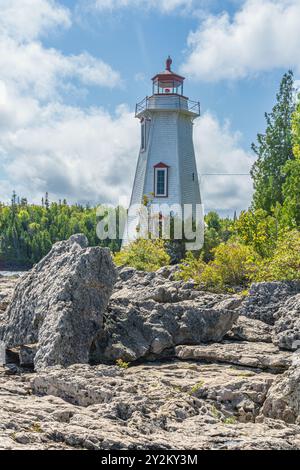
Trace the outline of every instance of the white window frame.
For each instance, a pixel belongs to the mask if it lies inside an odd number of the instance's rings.
[[[168,195],[168,168],[166,167],[158,167],[154,168],[154,191],[155,197],[167,197]],[[157,189],[157,177],[158,171],[163,171],[164,173],[164,194],[158,194]]]

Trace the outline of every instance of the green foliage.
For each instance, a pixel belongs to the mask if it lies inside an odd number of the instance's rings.
[[[300,229],[300,102],[298,102],[296,109],[293,115],[292,124],[293,150],[295,156],[295,160],[287,162],[284,168],[286,180],[283,186],[284,203],[283,204],[283,216],[285,225],[291,228],[296,228]]]
[[[97,220],[96,209],[77,205],[68,206],[66,202],[62,203],[50,203],[47,195],[42,205],[30,205],[24,198],[19,202],[14,192],[12,199],[11,205],[5,205],[0,203],[0,266],[30,267],[48,253],[55,242],[67,239],[73,234],[79,232],[84,233],[87,237],[91,246],[101,245],[110,247],[114,251],[120,250],[121,240],[110,240],[100,241],[97,236],[96,231]]]
[[[292,121],[292,129],[293,149],[294,155],[296,159],[300,160],[300,93],[298,96],[298,102],[294,114],[293,112]]]
[[[284,75],[280,85],[280,89],[277,95],[277,102],[273,108],[272,112],[265,114],[267,125],[265,134],[258,134],[257,139],[258,143],[251,145],[258,158],[253,167],[251,173],[253,179],[255,192],[254,191],[253,204],[254,209],[263,209],[270,215],[278,202],[281,206],[284,201],[283,188],[286,178],[284,167],[287,162],[294,159],[293,151],[291,121],[295,107],[294,98],[294,88],[293,73],[289,72]]]
[[[226,243],[221,243],[218,247],[213,250],[214,259],[206,264],[199,257],[198,259],[189,253],[182,265],[177,277],[185,280],[194,279],[196,283],[207,289],[218,291],[228,290],[234,287],[241,286],[247,286],[255,268],[258,256],[252,248],[235,241],[230,241]]]
[[[121,368],[122,369],[128,369],[130,365],[130,363],[128,362],[123,361],[122,359],[118,359],[116,362],[117,367]]]
[[[183,261],[180,265],[180,271],[175,274],[175,278],[179,280],[189,281],[190,280],[194,280],[196,284],[201,284],[201,276],[203,272],[207,265],[201,258],[196,256],[193,252],[189,251],[186,255],[185,259]]]
[[[214,288],[217,290],[224,290],[239,286],[247,286],[255,266],[257,255],[254,250],[250,247],[237,242],[229,242],[220,244],[214,251],[214,260],[208,263],[201,275],[201,281],[206,287]]]
[[[278,221],[274,216],[270,215],[263,209],[259,209],[255,210],[243,211],[235,224],[236,233],[243,243],[250,246],[262,257],[269,257],[274,251],[278,233]]]
[[[233,221],[227,218],[222,220],[219,215],[215,212],[209,212],[205,217],[205,233],[204,244],[201,255],[204,261],[209,261],[213,259],[213,249],[217,247],[220,243],[228,241],[231,236],[233,232]]]
[[[191,388],[191,394],[194,394],[203,387],[205,383],[204,381],[200,381]]]
[[[300,232],[294,229],[293,231],[285,232],[281,234],[277,242],[275,250],[272,258],[263,260],[258,264],[258,268],[251,278],[258,282],[264,281],[287,280],[300,280]]]
[[[224,424],[228,425],[232,425],[237,423],[237,418],[234,416],[230,416],[226,418],[223,421]]]
[[[142,271],[155,271],[162,267],[170,264],[170,258],[165,249],[165,244],[163,240],[159,239],[154,240],[148,239],[137,239],[128,246],[114,256],[114,260],[117,265],[120,266],[124,265],[132,267]]]

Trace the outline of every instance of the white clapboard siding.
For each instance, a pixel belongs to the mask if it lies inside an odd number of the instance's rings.
[[[191,204],[194,206],[201,203],[200,190],[193,141],[193,122],[197,114],[188,110],[189,102],[187,98],[179,95],[169,95],[154,95],[145,101],[146,105],[137,115],[141,122],[146,123],[146,148],[140,150],[133,187],[130,205],[142,204],[144,195],[149,197],[153,204],[162,204],[175,205]],[[154,186],[154,167],[161,162],[168,166],[168,196],[163,198],[153,198]],[[127,244],[129,240],[125,233],[123,241],[123,246]]]

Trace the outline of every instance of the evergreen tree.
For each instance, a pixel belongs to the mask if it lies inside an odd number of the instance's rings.
[[[266,113],[265,115],[267,126],[265,134],[257,134],[257,144],[252,144],[252,148],[258,157],[250,172],[253,179],[254,185],[253,209],[263,209],[270,214],[277,203],[284,204],[283,188],[286,178],[286,173],[284,169],[286,162],[294,159],[292,141],[291,121],[293,113],[295,109],[294,96],[294,88],[293,73],[290,71],[283,76],[277,96],[277,101],[271,113]]]
[[[283,206],[283,216],[285,219],[286,225],[290,228],[296,228],[300,229],[300,95],[299,95],[296,109],[293,115],[292,124],[293,154],[294,152],[295,160],[290,161],[285,165],[286,179],[283,188],[284,201]]]

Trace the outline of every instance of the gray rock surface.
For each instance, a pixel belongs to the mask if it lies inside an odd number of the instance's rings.
[[[54,367],[38,373],[10,377],[0,376],[0,449],[80,449],[145,449],[149,450],[178,449],[220,449],[227,450],[274,449],[300,449],[300,426],[264,417],[263,422],[256,422],[257,413],[276,376],[239,367],[214,364],[172,361],[167,363],[136,366],[125,370],[110,366],[73,365],[68,368]]]
[[[249,296],[244,301],[240,310],[241,315],[247,316],[249,318],[259,320],[271,325],[275,324],[277,311],[282,307],[282,303],[287,301],[289,297],[293,296],[298,293],[300,293],[300,281],[291,281],[289,282],[272,282],[256,283],[252,284],[249,292]]]
[[[278,377],[274,382],[268,393],[262,409],[262,415],[270,418],[283,420],[288,423],[293,423],[300,424],[300,354],[296,353],[292,365],[283,375]]]
[[[241,307],[239,298],[202,292],[194,288],[193,283],[175,282],[174,277],[177,267],[163,268],[157,273],[141,273],[129,268],[121,269],[112,297],[101,321],[92,327],[93,351],[106,360],[156,359],[140,366],[136,364],[126,369],[112,365],[98,365],[76,364],[65,368],[57,366],[40,369],[34,374],[16,364],[18,357],[25,366],[32,361],[39,344],[28,344],[29,336],[23,335],[25,343],[8,351],[9,364],[0,369],[0,449],[148,449],[157,449],[300,450],[300,365],[298,353],[278,348],[290,349],[299,331],[299,295],[297,283],[269,283],[257,287]],[[75,279],[81,257],[90,268],[88,250],[77,243],[75,247],[70,247],[73,270],[63,263],[59,273],[71,271]],[[46,285],[44,290],[36,290],[40,297],[31,298],[30,282],[22,296],[37,305],[50,293]],[[76,336],[80,325],[77,312],[71,325]],[[100,295],[103,288],[100,280],[89,295]],[[39,338],[40,326],[30,317],[31,326]],[[62,281],[56,284],[52,292],[69,292],[68,287],[61,291]],[[12,292],[0,279],[0,293]],[[238,315],[244,308],[258,319]],[[10,328],[9,318],[6,314],[1,328],[6,325]],[[93,267],[91,276],[99,281],[99,275]],[[70,323],[63,321],[60,325],[70,331]],[[161,363],[156,360],[169,355],[173,357]],[[64,298],[56,298],[56,305],[66,302]],[[71,305],[80,305],[76,295]],[[89,321],[86,310],[83,321]],[[263,309],[259,318],[259,303]],[[48,314],[43,317],[42,324],[46,322]],[[269,295],[269,303],[262,298]],[[220,341],[206,344],[202,341]],[[85,273],[83,279],[91,279]],[[64,360],[63,354],[57,361]],[[77,283],[82,284],[81,276]]]
[[[219,344],[192,346],[181,345],[175,348],[176,356],[180,359],[226,363],[276,372],[282,372],[288,368],[292,362],[293,354],[286,351],[279,351],[277,347],[272,344],[247,342],[224,342]]]
[[[274,328],[273,342],[281,348],[294,351],[300,348],[300,293],[295,295],[288,298],[282,305],[279,309],[276,314],[276,320]]]
[[[35,363],[36,369],[56,364],[67,365],[80,362],[88,363],[91,345],[96,335],[102,327],[103,321],[103,313],[106,308],[116,277],[109,250],[98,247],[88,248],[86,236],[80,234],[72,236],[69,240],[55,244],[49,254],[42,260],[18,282],[10,305],[5,314],[4,323],[0,330],[0,337],[8,347],[20,346],[34,343],[38,343]]]
[[[0,328],[1,326],[2,321],[4,321],[4,313],[9,305],[11,301],[16,282],[20,278],[18,277],[4,277],[0,276]]]
[[[253,342],[262,342],[271,343],[273,334],[273,327],[261,321],[248,318],[242,315],[240,315],[232,326],[231,330],[227,333],[226,338],[237,340]]]
[[[181,344],[195,344],[221,341],[239,315],[237,309],[241,303],[241,299],[224,295],[210,294],[195,290],[189,283],[171,281],[166,275],[166,270],[155,273],[142,273],[126,268],[120,272],[120,280],[116,285],[105,316],[104,328],[95,342],[92,356],[95,362],[114,362],[119,358],[130,362],[142,359],[155,359],[173,355],[175,346]]]

